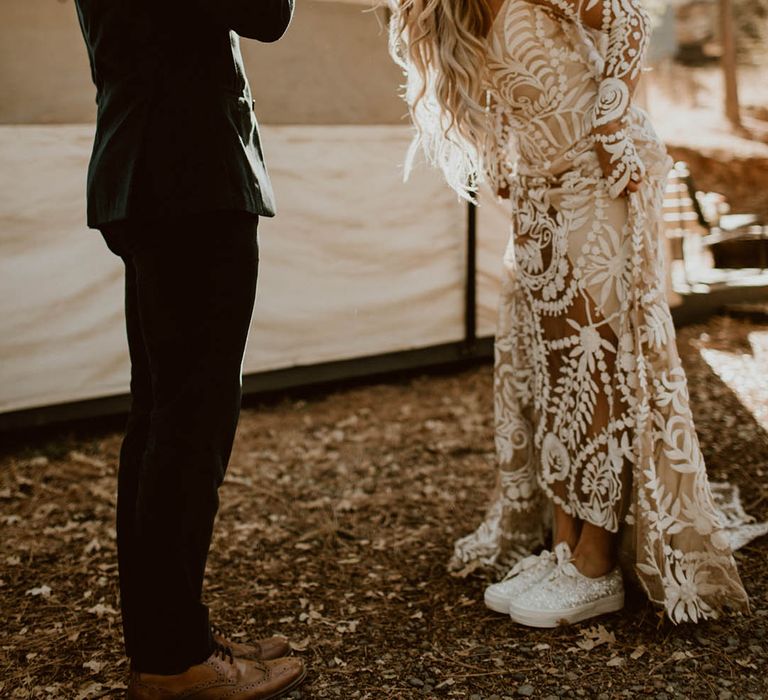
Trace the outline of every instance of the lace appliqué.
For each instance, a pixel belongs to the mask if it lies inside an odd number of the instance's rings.
[[[487,137],[483,155],[486,179],[493,192],[498,193],[508,188],[514,178],[515,164],[515,157],[512,151],[513,137],[511,124],[504,109],[489,93],[487,97],[486,113],[488,118],[488,126]]]
[[[611,169],[606,175],[606,179],[609,193],[612,198],[618,198],[626,189],[631,179],[639,183],[645,173],[645,167],[637,152],[635,145],[626,128],[623,126],[615,131],[605,133],[595,132],[594,138],[602,147],[608,156]]]

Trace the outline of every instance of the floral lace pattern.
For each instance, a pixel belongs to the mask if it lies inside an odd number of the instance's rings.
[[[545,540],[547,501],[558,503],[567,513],[614,532],[622,528],[625,551],[642,586],[675,622],[716,617],[723,609],[747,610],[748,604],[721,520],[710,490],[689,407],[686,380],[676,348],[674,328],[666,299],[661,251],[663,186],[671,163],[645,115],[629,101],[639,74],[648,27],[636,0],[507,0],[489,36],[489,113],[497,154],[488,153],[489,180],[509,186],[512,209],[512,234],[504,262],[504,276],[497,335],[494,390],[499,478],[496,493],[481,527],[455,544],[454,568],[490,566],[502,574]],[[639,190],[628,197],[619,197],[634,174],[644,177]]]

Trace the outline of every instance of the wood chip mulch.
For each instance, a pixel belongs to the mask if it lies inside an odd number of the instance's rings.
[[[207,598],[214,619],[232,635],[245,639],[270,631],[288,635],[311,669],[307,683],[289,697],[360,699],[463,698],[467,700],[507,700],[511,698],[768,698],[768,536],[736,553],[753,608],[752,616],[674,627],[639,595],[631,596],[625,611],[583,624],[549,631],[527,630],[484,608],[481,596],[487,581],[479,572],[461,580],[445,573],[453,541],[477,525],[493,481],[493,435],[490,366],[284,399],[246,408],[221,498],[222,504],[208,567]],[[119,428],[89,425],[8,438],[0,456],[0,698],[122,698],[128,665],[122,656],[113,523],[116,461],[120,442]],[[768,437],[764,406],[768,404],[768,324],[717,316],[706,324],[681,329],[679,342],[690,381],[693,410],[711,477],[739,483],[747,509],[760,520],[768,520]]]

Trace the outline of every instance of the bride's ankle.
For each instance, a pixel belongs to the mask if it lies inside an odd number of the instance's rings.
[[[585,552],[577,547],[574,551],[572,562],[580,573],[589,578],[597,578],[606,575],[612,571],[616,564],[614,557],[609,553]]]
[[[579,538],[578,532],[574,530],[575,531],[559,532],[553,535],[552,547],[553,551],[558,544],[565,543],[567,544],[572,552],[576,549]]]
[[[553,534],[552,549],[554,550],[557,545],[565,542],[573,553],[580,539],[582,524],[577,518],[572,515],[565,512],[560,505],[555,504],[553,516]]]

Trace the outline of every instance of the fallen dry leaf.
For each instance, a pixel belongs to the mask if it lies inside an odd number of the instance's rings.
[[[617,641],[613,632],[609,632],[602,624],[595,627],[591,627],[581,630],[581,635],[585,638],[576,642],[576,644],[580,649],[589,651],[601,645],[606,644],[612,645]]]
[[[53,590],[47,585],[41,585],[43,586],[33,588],[26,591],[24,595],[29,595],[34,597],[39,596],[46,598],[50,596]]]

